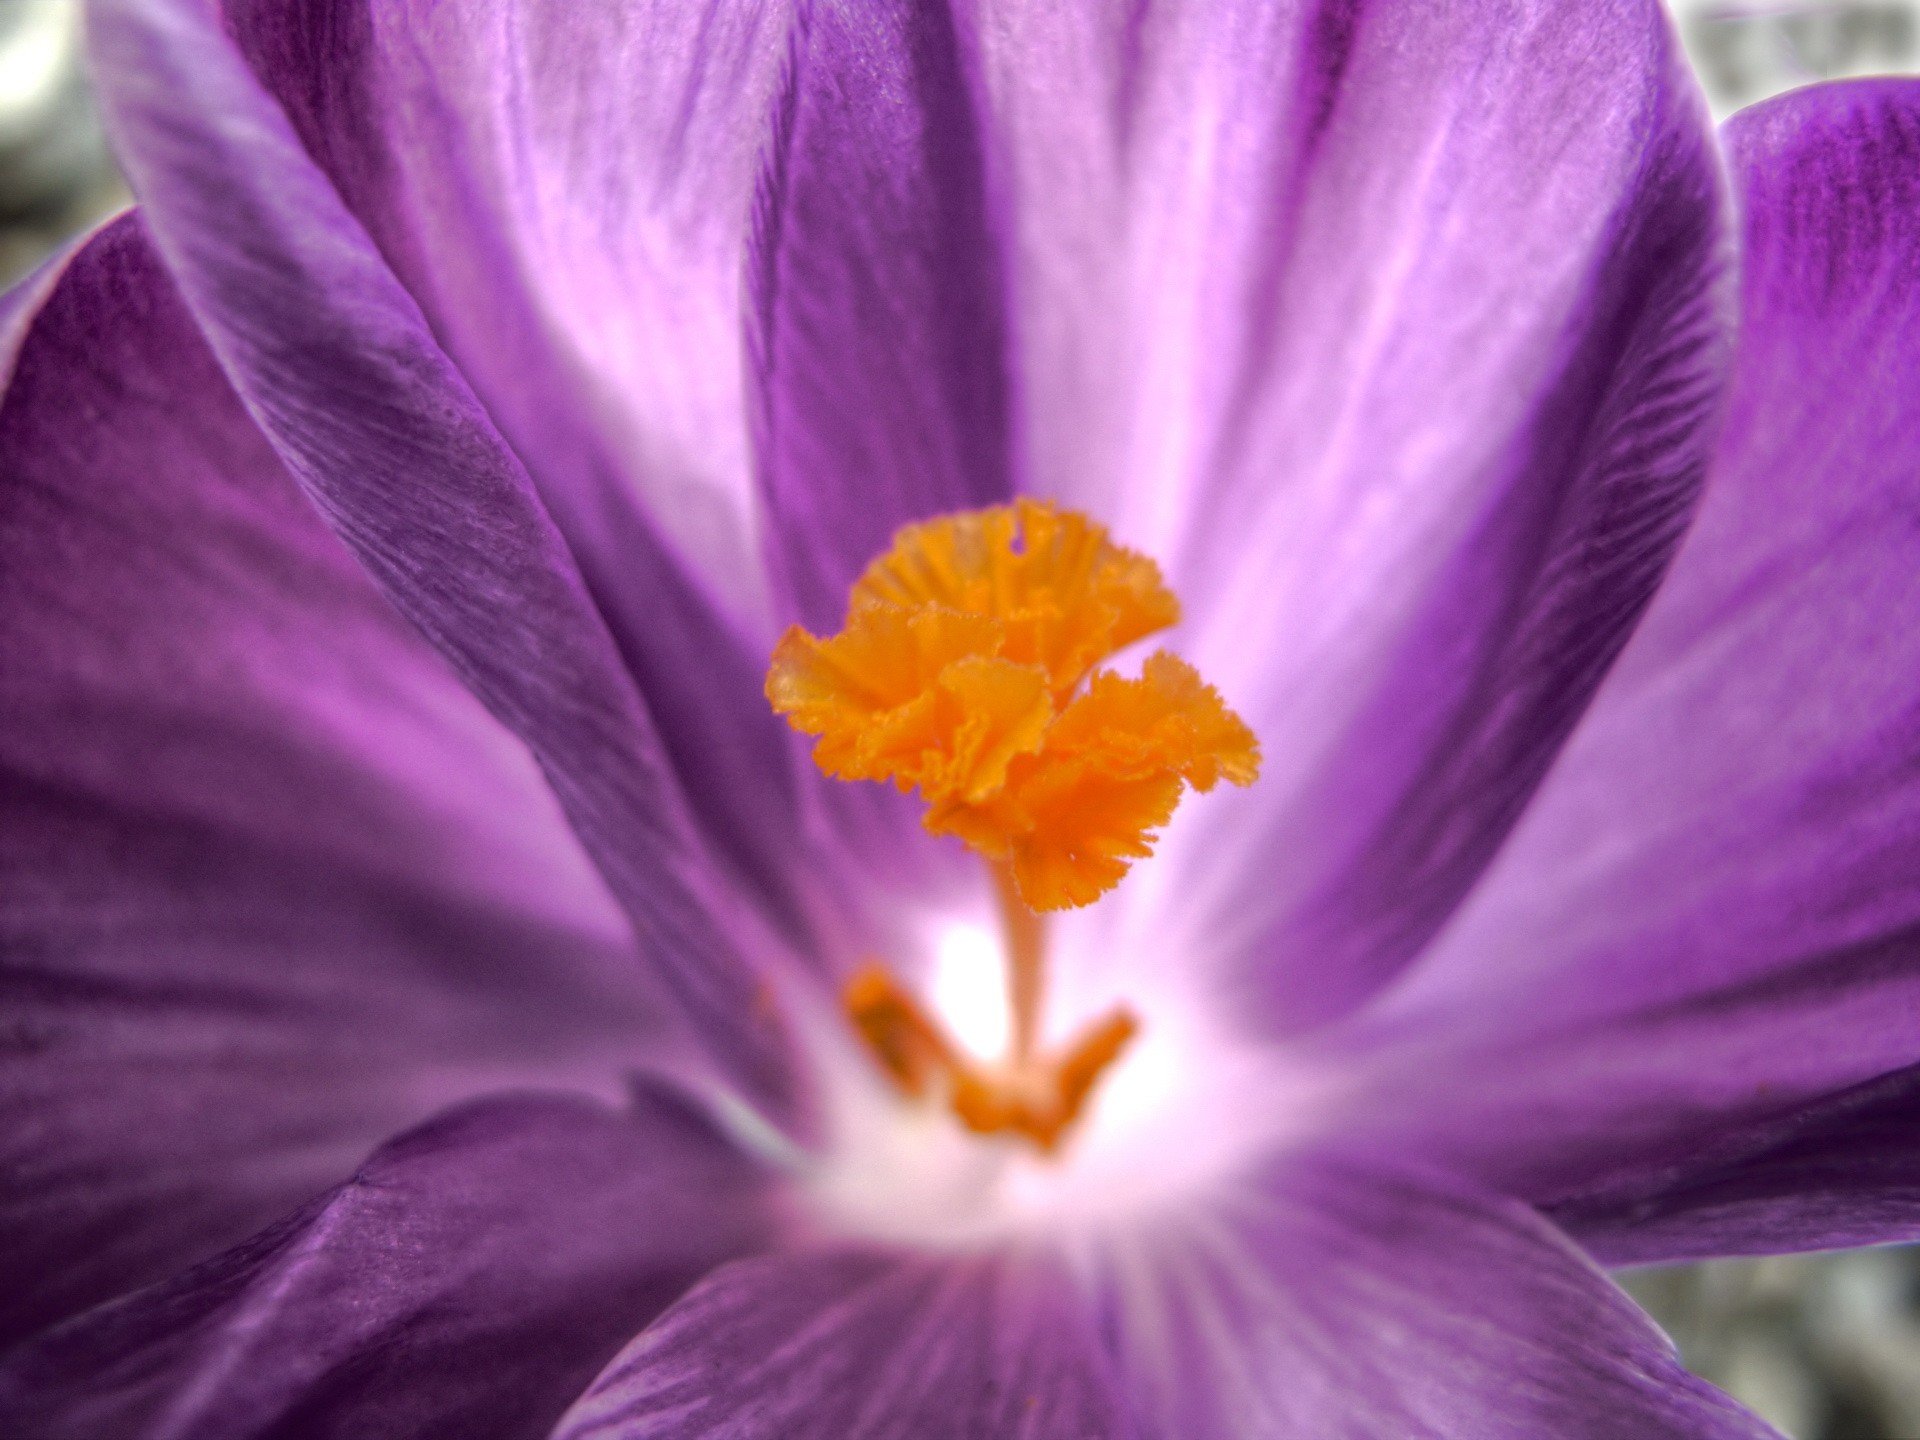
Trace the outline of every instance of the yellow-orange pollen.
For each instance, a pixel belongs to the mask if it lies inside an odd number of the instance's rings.
[[[793,626],[776,646],[765,690],[775,710],[817,741],[813,758],[836,778],[885,780],[926,800],[925,828],[956,837],[987,860],[999,895],[1008,956],[1012,1043],[1005,1061],[990,1065],[965,1056],[886,970],[874,965],[854,978],[844,996],[847,1012],[889,1076],[909,1095],[943,1094],[959,1119],[976,1132],[1017,1132],[1050,1151],[1076,1118],[1098,1079],[1136,1031],[1132,1016],[1119,1010],[1057,1052],[1040,1052],[1046,912],[1089,904],[1117,885],[1133,862],[1146,856],[1187,787],[1207,792],[1221,779],[1250,785],[1260,768],[1255,736],[1189,664],[1162,650],[1148,656],[1137,679],[1096,668],[1116,651],[1177,622],[1180,609],[1152,560],[1112,543],[1101,526],[1077,514],[1026,500],[906,526],[855,583],[842,631],[825,639]]]

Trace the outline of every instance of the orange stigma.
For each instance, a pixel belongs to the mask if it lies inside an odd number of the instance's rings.
[[[1025,500],[906,526],[855,583],[842,631],[824,639],[792,626],[777,644],[765,688],[774,709],[817,741],[814,761],[834,778],[889,781],[928,802],[923,824],[934,835],[954,835],[988,861],[1001,900],[1014,1037],[1006,1063],[986,1070],[962,1056],[906,992],[877,967],[857,976],[843,997],[850,1016],[888,1074],[910,1095],[942,1087],[955,1114],[972,1130],[1020,1133],[1050,1151],[1136,1029],[1131,1016],[1118,1011],[1056,1056],[1038,1055],[1044,967],[1043,912],[1088,905],[1117,885],[1171,817],[1185,789],[1208,791],[1222,778],[1244,787],[1258,775],[1256,737],[1190,665],[1163,650],[1148,656],[1137,679],[1097,668],[1115,652],[1178,621],[1179,606],[1151,559],[1112,543],[1100,524],[1044,503]]]

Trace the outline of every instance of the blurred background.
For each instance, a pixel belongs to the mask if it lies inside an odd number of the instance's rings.
[[[54,246],[127,203],[129,199],[108,155],[81,68],[80,0],[0,0],[0,285],[8,284],[38,264]]]
[[[1899,1249],[1673,1267],[1629,1274],[1624,1282],[1676,1338],[1691,1367],[1737,1395],[1797,1440],[1920,1440],[1920,1250]],[[62,242],[130,201],[105,146],[80,65],[80,0],[0,0],[0,286],[28,272]],[[1672,0],[1683,40],[1718,116],[1780,91],[1823,78],[1920,70],[1920,0]]]

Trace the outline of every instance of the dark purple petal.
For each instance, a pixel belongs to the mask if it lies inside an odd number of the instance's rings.
[[[1484,888],[1379,1024],[1410,1043],[1376,1121],[1528,1198],[1597,1214],[1612,1205],[1685,1206],[1662,1187],[1728,1184],[1766,1186],[1751,1149],[1783,1144],[1782,1163],[1840,1166],[1849,1110],[1825,1139],[1810,1103],[1920,1061],[1920,631],[1910,621],[1920,610],[1920,83],[1874,82],[1807,89],[1745,114],[1727,132],[1746,228],[1743,335],[1725,433],[1701,514],[1656,604]],[[1751,1248],[1734,1219],[1698,1232],[1664,1221],[1680,1250]],[[1823,1223],[1807,1205],[1801,1244],[1823,1244],[1855,1223],[1843,1207]],[[1863,1206],[1887,1189],[1865,1143],[1855,1156]],[[1889,1237],[1913,1234],[1913,1205],[1880,1213]],[[1788,1239],[1779,1211],[1753,1213],[1771,1245]],[[1823,1190],[1848,1207],[1841,1180],[1830,1172]]]
[[[908,521],[1008,500],[1015,489],[1008,305],[980,135],[972,61],[947,0],[828,0],[807,8],[794,33],[756,210],[750,274],[752,392],[769,553],[783,614],[823,633],[840,628],[853,579]],[[864,884],[932,888],[956,880],[929,867],[971,866],[958,845],[932,847],[918,828],[918,805],[886,790],[821,782],[810,766],[803,783],[864,870]]]
[[[89,233],[76,237],[54,252],[34,270],[0,295],[0,391],[11,381],[21,348],[41,308],[60,280],[73,256],[92,239]]]
[[[1728,340],[1727,239],[1716,156],[1696,88],[1654,0],[1590,4],[1334,0],[1312,5],[1051,6],[990,2],[979,25],[995,122],[988,149],[1013,190],[1029,488],[1090,507],[1165,562],[1191,617],[1180,647],[1261,734],[1265,773],[1252,791],[1193,802],[1156,865],[1154,930],[1226,963],[1239,1008],[1291,1029],[1346,1011],[1419,950],[1485,865],[1632,626],[1684,525],[1706,462]]]
[[[982,149],[971,65],[947,0],[827,0],[809,7],[797,26],[766,172],[759,189],[751,285],[760,452],[772,550],[797,618],[819,632],[839,628],[853,579],[907,521],[1007,500],[1014,490],[1006,295]]]
[[[785,5],[775,3],[578,5],[570,0],[349,0],[320,6],[279,0],[226,0],[224,10],[238,43],[299,134],[306,152],[256,158],[325,170],[518,454],[575,556],[700,819],[738,873],[787,922],[802,909],[799,822],[788,743],[760,690],[772,641],[747,440],[741,296],[751,190],[785,38]]]
[[[778,950],[770,937],[742,938],[753,919],[726,889],[699,839],[656,732],[570,557],[521,467],[403,289],[329,183],[309,165],[285,116],[261,89],[209,7],[179,0],[98,0],[90,12],[90,44],[110,129],[160,250],[233,386],[284,462],[403,615],[421,628],[486,705],[529,744],[573,825],[722,1074],[764,1105],[787,1105],[784,1048],[757,967]]]
[[[674,1101],[651,1092],[626,1114],[578,1100],[530,1097],[479,1102],[441,1117],[381,1148],[353,1179],[252,1240],[162,1285],[78,1318],[12,1354],[0,1369],[0,1429],[17,1440],[249,1440],[271,1436],[379,1440],[442,1434],[469,1440],[539,1440],[620,1344],[709,1268],[766,1243],[771,1229],[766,1176]]]
[[[1293,1156],[1203,1213],[1175,1216],[1108,1261],[1110,1311],[1135,1400],[1168,1440],[1365,1440],[1412,1436],[1441,1440],[1762,1440],[1775,1432],[1719,1392],[1683,1371],[1667,1337],[1557,1231],[1526,1207],[1448,1183]]]
[[[991,1437],[995,1440],[1127,1440],[1138,1435],[1098,1349],[1091,1316],[1064,1272],[1036,1256],[898,1257],[839,1251],[752,1259],[723,1268],[695,1289],[610,1364],[555,1431],[554,1440],[933,1440],[937,1437]]]
[[[1920,1240],[1920,1066],[1911,1066],[1784,1115],[1741,1127],[1719,1127],[1692,1153],[1666,1170],[1640,1176],[1631,1188],[1572,1200],[1553,1209],[1554,1218],[1608,1264],[1624,1264],[1737,1254],[1773,1254]]]
[[[605,1084],[649,1042],[648,1004],[628,929],[527,755],[398,618],[299,492],[228,387],[139,225],[115,220],[24,295],[17,363],[0,407],[0,1274],[0,1341],[147,1280],[238,1237],[338,1178],[379,1138],[486,1083]]]

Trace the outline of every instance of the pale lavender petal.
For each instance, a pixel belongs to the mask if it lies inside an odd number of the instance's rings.
[[[649,1005],[628,929],[527,755],[391,609],[305,500],[230,391],[136,220],[113,221],[36,288],[0,417],[0,1176],[0,1335],[9,1338],[230,1241],[339,1177],[379,1137],[486,1082],[606,1083],[650,1044]]]
[[[380,1149],[351,1180],[265,1232],[167,1283],[80,1317],[14,1352],[0,1368],[0,1429],[16,1440],[257,1440],[291,1436],[389,1440],[433,1434],[472,1440],[538,1440],[622,1342],[710,1267],[767,1243],[772,1227],[767,1177],[675,1101],[651,1092],[625,1113],[570,1099],[534,1097],[482,1101],[440,1117]]]
[[[554,1440],[929,1440],[933,1437],[991,1437],[995,1440],[1127,1440],[1138,1435],[1098,1347],[1093,1318],[1060,1268],[1041,1257],[989,1254],[943,1258],[830,1251],[744,1260],[715,1273],[626,1348],[595,1381],[554,1432]]]
[[[286,111],[307,152],[255,158],[324,169],[515,449],[574,554],[700,818],[742,881],[790,921],[805,885],[792,755],[761,691],[771,637],[747,444],[742,297],[752,177],[770,124],[773,82],[785,45],[785,5],[777,3],[580,5],[569,0],[365,0],[319,8],[284,0],[226,0],[235,40]]]
[[[1242,1011],[1293,1028],[1348,1009],[1418,950],[1487,861],[1630,629],[1683,527],[1709,451],[1728,333],[1722,188],[1703,105],[1655,0],[1583,4],[1362,0],[1358,3],[1048,6],[989,0],[978,26],[991,105],[990,167],[1011,189],[1028,488],[1090,508],[1166,563],[1191,619],[1175,641],[1261,734],[1265,772],[1256,788],[1191,804],[1149,878],[1129,882],[1157,942],[1222,961]]]
[[[1682,1368],[1670,1342],[1570,1241],[1524,1206],[1447,1182],[1295,1155],[1196,1212],[1175,1216],[1106,1256],[1107,1299],[1123,1367],[1136,1402],[1168,1440],[1375,1440],[1412,1435],[1434,1440],[1763,1440],[1776,1432]]]
[[[1544,1204],[1662,1206],[1661,1186],[1714,1185],[1717,1163],[1752,1169],[1739,1150],[1784,1142],[1804,1106],[1920,1060],[1920,634],[1909,620],[1920,608],[1920,84],[1872,82],[1805,90],[1742,115],[1726,136],[1746,219],[1743,338],[1726,430],[1700,517],[1652,611],[1483,889],[1376,1026],[1408,1047],[1394,1063],[1398,1091],[1371,1106],[1396,1148],[1421,1145]],[[1853,1158],[1867,1192],[1879,1162],[1863,1142]],[[1824,1142],[1808,1130],[1782,1152],[1789,1162]],[[1913,1206],[1886,1220],[1890,1237],[1912,1233]],[[1819,1245],[1831,1232],[1811,1216],[1802,1242]],[[1747,1249],[1731,1222],[1710,1243]]]
[[[478,696],[530,746],[585,846],[639,931],[643,950],[694,1025],[721,1075],[759,1102],[779,1110],[789,1102],[784,1045],[758,967],[779,953],[770,935],[742,940],[752,922],[705,851],[645,709],[563,543],[521,467],[403,289],[326,180],[308,164],[285,115],[261,89],[209,6],[170,0],[99,0],[90,11],[91,49],[111,132],[160,249],[229,379],[289,469],[400,611],[431,639]]]

